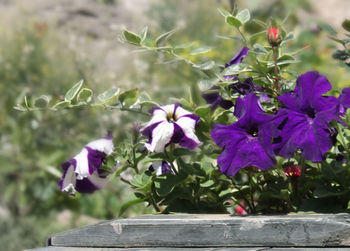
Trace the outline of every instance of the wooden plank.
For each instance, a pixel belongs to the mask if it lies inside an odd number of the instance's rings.
[[[241,247],[231,247],[209,248],[193,248],[195,247],[189,248],[174,248],[164,247],[156,248],[158,247],[140,248],[95,248],[73,247],[54,247],[50,246],[52,247],[47,247],[29,250],[26,251],[86,251],[154,251],[152,250],[159,251],[189,251],[187,250],[196,251],[218,251],[222,250],[229,251],[345,251],[350,250],[350,248],[326,248],[328,247],[320,248],[299,248],[287,247],[281,248],[259,247],[251,247],[247,248]]]
[[[196,251],[217,251],[222,250],[224,249],[222,248],[174,248],[164,247],[156,248],[158,247],[140,248],[92,248],[74,247],[76,248],[71,247],[67,248],[68,247],[49,247],[41,248],[30,250],[27,251],[83,251],[154,251],[152,250],[159,251],[185,251],[189,250]],[[263,247],[249,248],[234,248],[230,247],[223,250],[227,251],[263,251],[270,250]],[[312,251],[317,251],[315,250],[309,250]],[[294,251],[296,250],[292,250],[290,251]],[[324,250],[327,251],[329,250]]]
[[[81,247],[207,247],[294,247],[350,247],[350,214],[330,214],[294,215],[266,216],[241,216],[219,215],[149,215],[126,219],[118,219],[76,229],[54,235],[50,239],[50,246]]]

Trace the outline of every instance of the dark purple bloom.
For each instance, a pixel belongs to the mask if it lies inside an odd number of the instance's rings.
[[[331,90],[331,85],[325,76],[320,75],[317,71],[308,72],[298,77],[296,86],[294,91],[283,95],[277,98],[282,102],[284,107],[279,110],[274,123],[280,131],[278,142],[274,145],[276,153],[286,158],[291,158],[297,149],[302,150],[302,156],[307,159],[313,161],[322,161],[326,152],[332,147],[331,129],[329,128],[329,124],[333,119],[337,119],[339,112],[339,102],[335,97],[329,96],[323,96],[327,91]]]
[[[249,48],[247,47],[243,47],[230,61],[229,63],[225,63],[225,68],[232,65],[241,63],[246,56],[247,56],[249,52]]]
[[[223,99],[219,93],[219,89],[221,89],[217,86],[213,86],[212,88],[202,93],[202,96],[206,101],[208,103],[214,108],[218,106],[218,105],[225,109],[230,109],[234,105],[232,101]],[[249,77],[250,78],[247,78],[243,81],[238,80],[238,82],[233,84],[228,85],[229,90],[233,93],[237,93],[242,95],[246,95],[250,93],[257,92],[262,92],[263,88],[257,85],[253,82],[253,78]],[[260,97],[261,101],[265,102],[269,102],[269,97],[265,94],[261,94]]]
[[[160,107],[153,108],[153,115],[151,120],[145,125],[141,131],[142,134],[150,140],[145,146],[151,152],[163,152],[165,147],[171,143],[178,143],[182,146],[192,149],[196,147],[201,143],[198,139],[194,132],[196,126],[199,121],[199,116],[196,115],[182,108],[180,104],[173,104]]]
[[[156,171],[156,176],[164,175],[165,174],[174,174],[172,169],[171,168],[170,164],[166,161],[155,161],[157,162],[153,162],[149,168],[149,172],[150,170],[151,172]]]
[[[69,192],[73,194],[77,191],[81,193],[91,193],[98,189],[100,189],[107,184],[108,180],[103,170],[100,168],[105,158],[112,153],[114,148],[113,143],[111,137],[106,137],[91,142],[84,147],[81,152],[71,159],[65,162],[61,165],[64,172],[61,180],[59,180],[58,184],[61,190],[64,191]]]
[[[219,105],[225,109],[229,109],[233,106],[233,102],[226,100],[222,98],[219,92],[219,87],[214,85],[213,87],[206,91],[202,93],[202,97],[203,97],[209,105],[210,103],[212,107],[215,108]],[[230,61],[229,63],[225,63],[225,68],[235,64],[241,63],[246,56],[247,56],[249,52],[249,48],[247,47],[243,47]],[[224,76],[224,78],[228,80],[232,80],[237,79],[237,78],[236,74],[232,76]],[[237,88],[248,88],[242,86]]]
[[[254,83],[252,77],[246,78],[243,82],[239,81],[236,83],[229,85],[229,87],[234,93],[238,93],[242,95],[246,95],[256,91],[260,92],[264,91],[262,90],[264,89]]]
[[[342,94],[339,96],[340,110],[341,115],[343,115],[345,114],[347,109],[350,108],[350,88],[345,88],[342,90]]]
[[[222,98],[219,92],[220,88],[219,87],[214,85],[213,87],[206,91],[202,93],[202,96],[207,103],[211,105],[211,106],[214,110],[217,106],[220,106],[225,109],[229,109],[233,106],[233,102],[229,100],[226,100]]]
[[[270,138],[271,139],[266,131],[269,129],[265,127],[274,116],[265,114],[255,94],[251,93],[243,98],[238,98],[236,102],[234,115],[240,119],[236,123],[229,125],[216,124],[211,132],[211,136],[217,145],[224,149],[218,158],[218,164],[222,173],[226,174],[228,176],[232,176],[238,172],[241,169],[248,166],[253,166],[263,170],[271,168],[275,163],[274,155]]]

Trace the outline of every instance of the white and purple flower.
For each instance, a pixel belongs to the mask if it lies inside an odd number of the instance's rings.
[[[166,146],[172,143],[177,143],[186,148],[193,149],[201,143],[195,134],[195,128],[199,121],[199,116],[196,115],[182,108],[180,104],[165,105],[167,106],[157,107],[153,108],[152,114],[152,118],[141,130],[142,134],[150,140],[145,146],[151,152],[163,152]]]
[[[158,176],[166,174],[174,174],[173,170],[171,168],[170,164],[166,161],[156,161],[151,164],[148,170],[152,172],[156,171],[156,176]]]
[[[58,183],[61,191],[65,191],[73,194],[77,191],[81,193],[91,193],[97,190],[103,188],[107,184],[109,180],[104,170],[100,168],[105,158],[113,152],[114,148],[113,142],[111,137],[106,137],[91,142],[84,146],[80,153],[68,161],[61,164],[63,170],[64,170],[62,178]]]

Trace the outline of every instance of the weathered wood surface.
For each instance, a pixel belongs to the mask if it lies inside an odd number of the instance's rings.
[[[190,247],[184,248],[169,248],[165,247],[157,248],[151,247],[153,248],[91,248],[73,247],[75,248],[69,247],[70,248],[64,247],[46,247],[44,248],[39,248],[31,251],[154,251],[152,250],[159,251],[190,251],[188,250],[195,251],[218,251],[222,250],[229,251],[320,251],[320,248],[288,248],[286,247],[282,248],[260,247],[245,247],[247,248],[239,247],[233,247],[201,248],[193,248],[195,247],[189,248]],[[350,250],[350,248],[322,248],[321,251],[343,251]]]
[[[177,250],[177,248],[208,250],[220,250],[224,248],[229,250],[315,250],[321,248],[330,247],[322,250],[350,250],[350,214],[342,214],[326,215],[320,214],[311,215],[248,216],[212,215],[149,215],[126,219],[113,220],[94,225],[87,226],[54,235],[49,240],[50,247],[37,250],[59,251],[68,249],[62,247],[77,247],[77,249],[69,248],[69,250],[103,251],[110,250]]]
[[[119,219],[80,228],[54,235],[50,240],[50,245],[55,246],[88,247],[203,247],[230,246],[267,246],[278,247],[289,246],[293,247],[300,246],[322,247],[327,246],[350,246],[350,216],[346,214],[338,214],[336,215],[292,215],[270,216],[249,216],[245,217],[225,215],[149,215],[126,219]]]

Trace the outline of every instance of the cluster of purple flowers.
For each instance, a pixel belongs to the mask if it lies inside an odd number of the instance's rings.
[[[237,122],[230,125],[215,124],[211,132],[211,136],[215,143],[224,150],[218,157],[218,165],[222,173],[232,177],[241,169],[251,165],[265,171],[274,166],[276,162],[275,155],[290,159],[298,149],[305,159],[315,162],[324,160],[326,152],[333,146],[336,129],[331,127],[331,121],[335,120],[341,123],[341,118],[350,106],[350,88],[344,88],[339,98],[323,95],[331,90],[331,85],[326,77],[315,71],[311,71],[299,76],[294,90],[290,92],[277,97],[282,106],[275,114],[266,114],[260,102],[270,102],[269,98],[263,93],[264,89],[254,83],[252,77],[241,81],[237,75],[223,76],[227,80],[236,82],[228,86],[231,91],[241,95],[234,104],[231,100],[223,100],[218,91],[219,87],[215,86],[207,92],[203,93],[203,97],[214,109],[218,106],[228,109],[234,106],[234,115],[238,118]],[[201,144],[195,133],[200,117],[182,108],[180,104],[173,104],[153,108],[151,119],[140,131],[148,140],[144,147],[150,152],[164,152],[166,147],[170,144],[178,144],[183,147],[194,149]],[[77,191],[83,193],[90,193],[105,186],[109,179],[101,167],[106,157],[112,153],[114,148],[111,136],[88,143],[80,153],[68,161],[62,164],[63,176],[59,183],[60,190],[73,193]],[[152,163],[148,170],[155,171],[156,175],[174,174],[173,170],[168,162],[164,160]],[[245,46],[224,67],[239,63],[248,55],[249,49]],[[288,174],[300,174],[300,170],[288,171]],[[259,93],[258,97],[255,93]]]
[[[265,113],[261,105],[257,96],[253,93],[249,93],[242,98],[238,98],[236,102],[234,115],[238,118],[238,121],[231,125],[215,125],[211,133],[213,139],[217,145],[223,148],[223,152],[218,156],[218,162],[221,172],[229,176],[233,175],[243,168],[249,166],[253,166],[263,170],[273,167],[275,163],[275,154],[287,158],[291,158],[297,150],[300,150],[303,157],[308,160],[315,162],[319,162],[325,159],[325,154],[333,145],[333,138],[336,130],[330,126],[330,121],[335,120],[341,122],[340,116],[344,114],[350,103],[350,88],[345,88],[339,98],[322,95],[331,90],[331,85],[326,77],[315,71],[311,71],[299,76],[296,82],[295,90],[277,97],[282,106],[276,114],[269,115]]]

